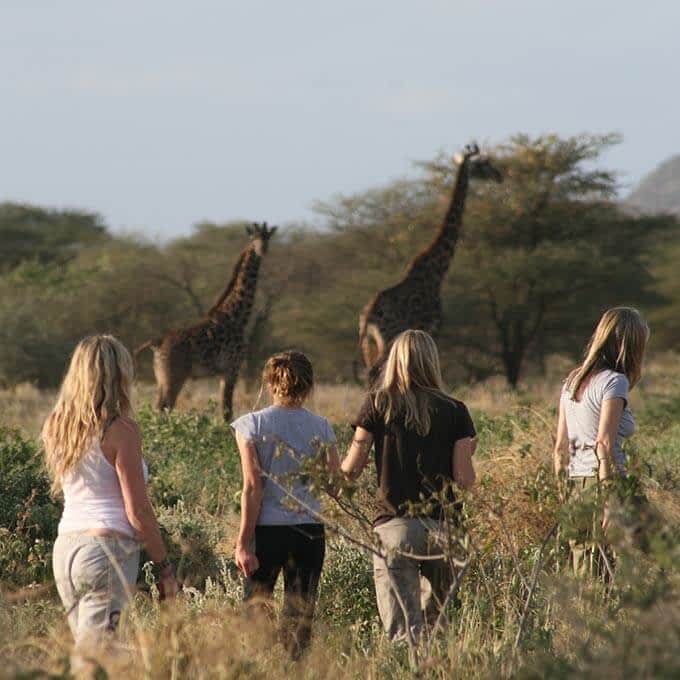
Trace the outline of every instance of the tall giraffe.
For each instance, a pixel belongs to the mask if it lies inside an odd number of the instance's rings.
[[[465,147],[464,153],[456,155],[455,159],[458,164],[457,174],[448,208],[442,223],[432,242],[411,261],[402,280],[394,286],[383,290],[373,297],[360,314],[359,325],[359,341],[364,363],[371,377],[375,377],[377,368],[381,365],[394,338],[403,331],[409,329],[421,329],[435,335],[440,327],[442,317],[441,286],[450,265],[460,233],[470,178],[502,182],[502,175],[485,156],[481,156],[477,144]]]
[[[154,372],[157,384],[156,406],[159,410],[173,408],[179,393],[187,378],[220,375],[220,406],[224,419],[228,420],[232,413],[233,392],[245,349],[245,329],[253,306],[259,270],[262,258],[267,253],[269,240],[278,228],[264,224],[246,227],[251,241],[241,254],[236,264],[230,281],[201,322],[194,326],[177,331],[170,331],[157,340],[145,343],[135,351],[135,355],[149,346],[154,354]]]

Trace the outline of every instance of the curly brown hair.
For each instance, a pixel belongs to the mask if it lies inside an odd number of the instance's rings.
[[[274,396],[285,404],[294,404],[301,403],[311,392],[314,382],[313,368],[311,362],[303,353],[295,351],[285,351],[272,356],[266,361],[263,373],[263,382],[267,385]]]

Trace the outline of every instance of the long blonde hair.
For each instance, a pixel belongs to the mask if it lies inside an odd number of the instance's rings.
[[[606,311],[602,316],[587,346],[583,362],[572,372],[567,381],[567,388],[574,399],[578,399],[582,387],[587,378],[593,374],[605,369],[609,369],[624,374],[627,378],[632,389],[641,379],[644,354],[649,336],[649,327],[638,311],[628,307],[616,307]]]
[[[80,341],[74,351],[66,374],[62,383],[55,407],[46,420],[42,429],[42,437],[47,467],[51,477],[53,493],[59,491],[65,474],[76,466],[93,442],[100,440],[106,429],[116,417],[132,415],[130,393],[133,376],[133,363],[130,354],[123,344],[111,335],[94,335]]]
[[[435,342],[429,334],[420,330],[406,330],[394,340],[382,373],[381,384],[374,397],[374,404],[379,413],[383,414],[386,423],[403,417],[407,429],[414,430],[423,437],[429,433],[431,425],[432,394],[450,401],[443,389],[439,355]]]

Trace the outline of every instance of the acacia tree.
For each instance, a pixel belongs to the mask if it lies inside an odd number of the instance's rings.
[[[678,233],[673,217],[633,216],[622,211],[616,199],[616,174],[599,166],[601,153],[620,140],[614,135],[583,135],[567,138],[550,135],[533,138],[521,134],[489,150],[504,175],[503,185],[471,183],[461,238],[443,288],[444,319],[438,340],[448,378],[484,377],[501,371],[515,388],[528,361],[540,365],[550,353],[577,355],[603,308],[619,304],[641,305],[645,311],[662,301],[650,266],[652,255],[664,240]],[[340,285],[345,292],[347,329],[354,340],[358,311],[374,291],[397,281],[404,266],[431,237],[446,207],[456,169],[450,158],[442,156],[422,165],[424,176],[319,206],[336,236],[325,248],[339,258],[333,267]],[[340,294],[326,287],[323,298],[331,303]],[[328,330],[338,329],[337,321]]]
[[[608,306],[631,304],[648,308],[659,302],[649,264],[650,255],[658,246],[660,240],[677,231],[675,219],[665,216],[632,216],[623,212],[615,199],[616,180],[615,173],[594,167],[603,150],[619,140],[614,136],[582,135],[565,139],[552,135],[535,138],[519,135],[492,150],[497,164],[504,170],[505,182],[499,187],[487,188],[470,203],[466,215],[465,240],[445,297],[448,316],[456,321],[446,330],[470,370],[483,374],[501,365],[510,386],[516,388],[528,355],[540,360],[545,354],[578,352],[601,312]],[[433,170],[445,184],[448,170],[436,164]]]
[[[616,138],[588,136],[571,138],[518,136],[491,150],[506,176],[503,185],[472,184],[461,237],[442,292],[444,319],[438,339],[446,378],[451,382],[502,372],[514,387],[524,371],[552,353],[577,354],[604,307],[619,304],[636,304],[647,314],[660,301],[651,321],[664,327],[664,337],[655,329],[655,346],[677,342],[678,284],[672,252],[677,253],[680,231],[672,217],[629,216],[615,202],[615,174],[598,168],[600,154]],[[59,214],[29,206],[3,205],[0,214],[0,383],[27,380],[54,385],[74,342],[86,332],[111,331],[133,347],[167,329],[195,322],[229,280],[235,261],[247,241],[242,224],[201,224],[188,237],[160,246],[105,234],[96,217]],[[252,340],[248,371],[254,376],[267,354],[293,346],[309,353],[321,380],[351,380],[353,360],[358,359],[357,330],[360,310],[375,292],[397,282],[414,255],[432,239],[448,202],[456,168],[447,157],[423,165],[425,174],[317,206],[328,227],[323,230],[289,226],[273,241],[261,272]],[[140,368],[148,373],[150,353],[140,356]]]

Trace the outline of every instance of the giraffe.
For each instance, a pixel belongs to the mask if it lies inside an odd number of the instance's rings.
[[[432,242],[411,261],[402,280],[394,286],[383,290],[373,297],[361,312],[359,322],[359,343],[365,367],[369,370],[369,382],[375,379],[392,341],[398,334],[407,329],[422,329],[435,336],[442,320],[441,285],[450,265],[460,233],[470,178],[501,182],[503,177],[486,156],[481,155],[476,144],[465,146],[464,153],[454,156],[458,169],[450,201],[442,223]]]
[[[250,242],[240,255],[228,284],[209,310],[203,320],[196,325],[177,331],[170,331],[158,339],[143,344],[135,351],[135,355],[148,347],[152,349],[154,356],[153,368],[157,384],[156,406],[158,410],[173,408],[182,386],[189,377],[197,378],[215,375],[220,375],[220,408],[225,421],[231,417],[233,393],[245,349],[245,329],[253,306],[259,270],[262,258],[267,253],[269,240],[278,228],[274,226],[269,228],[265,223],[246,227]]]

